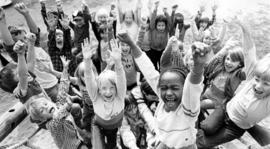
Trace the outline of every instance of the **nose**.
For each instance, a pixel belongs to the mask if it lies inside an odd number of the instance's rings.
[[[168,96],[172,95],[172,90],[170,89],[169,88],[166,92],[166,96]]]
[[[256,82],[255,87],[256,90],[261,91],[262,89],[262,85],[263,85],[261,81],[260,82]]]

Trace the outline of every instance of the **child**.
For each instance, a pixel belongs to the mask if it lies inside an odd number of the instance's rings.
[[[121,62],[121,50],[117,47],[117,43],[113,40],[110,41],[112,52],[110,52],[110,58],[114,59],[115,68],[115,72],[110,70],[105,70],[98,76],[95,75],[92,68],[93,64],[91,58],[93,54],[95,49],[90,45],[91,41],[86,40],[82,46],[83,47],[84,61],[87,66],[85,71],[85,75],[86,87],[91,100],[92,100],[95,114],[93,122],[93,128],[92,132],[93,136],[93,143],[92,141],[93,148],[97,148],[102,149],[104,144],[106,149],[116,148],[116,139],[118,128],[121,126],[124,112],[124,98],[126,94],[126,81],[124,69]]]
[[[117,1],[118,9],[120,30],[127,30],[130,35],[134,41],[135,40],[136,40],[138,32],[139,26],[140,26],[141,10],[142,5],[140,0],[137,1],[137,4],[135,12],[134,12],[131,10],[124,13],[122,12],[121,3],[120,5],[120,0]]]
[[[150,50],[150,21],[149,17],[143,18],[142,17],[142,22],[140,26],[138,36],[136,42],[137,45],[145,52],[146,52],[146,55]]]
[[[138,103],[137,100],[130,94],[126,97],[125,102],[125,110],[124,117],[121,128],[120,127],[121,142],[122,148],[125,149],[129,148],[132,149],[146,149],[148,145],[147,146],[148,142],[147,140],[151,139],[155,136],[150,131],[149,133],[149,129],[148,125],[143,117],[147,116],[146,120],[147,119],[152,119],[154,122],[154,118],[151,112],[143,102]],[[139,105],[141,105],[141,110],[138,109],[140,109]],[[145,111],[142,114],[141,111]],[[142,105],[144,107],[142,110]]]
[[[28,107],[28,111],[31,119],[36,121],[45,122],[45,126],[50,132],[58,148],[75,149],[87,149],[86,145],[84,145],[84,144],[78,133],[77,126],[76,126],[72,117],[69,111],[71,107],[71,104],[69,103],[64,104],[61,108],[58,108],[54,103],[50,101],[45,98],[38,98],[29,103]]]
[[[159,1],[158,0],[155,4],[155,7],[150,19],[150,45],[151,49],[148,53],[148,55],[154,65],[157,71],[159,68],[158,66],[160,62],[160,58],[167,44],[168,40],[171,23],[169,15],[167,11],[164,11],[165,15],[158,15],[157,17],[157,10],[159,5]]]
[[[131,54],[131,50],[129,46],[126,44],[122,42],[120,42],[120,47],[122,51],[121,53],[122,55],[121,59],[122,63],[123,66],[125,71],[127,84],[127,89],[129,92],[133,88],[137,86],[138,75],[137,75],[139,71]]]
[[[202,90],[202,82],[203,66],[205,62],[207,54],[206,54],[209,50],[205,44],[196,43],[196,48],[193,49],[194,53],[194,66],[190,74],[188,75],[186,81],[185,78],[186,74],[184,70],[181,69],[181,66],[172,66],[168,69],[164,70],[161,74],[155,70],[153,65],[146,55],[138,48],[128,35],[127,33],[123,33],[118,36],[121,42],[125,42],[131,47],[133,55],[137,64],[147,80],[154,91],[159,97],[161,99],[156,112],[155,116],[159,130],[158,136],[157,147],[155,147],[159,149],[167,147],[168,148],[184,148],[182,147],[196,148],[195,142],[196,136],[195,122],[196,122],[199,110],[199,100],[200,94]]]
[[[178,5],[174,5],[172,8],[172,12],[171,17],[172,26],[170,32],[170,36],[175,36],[173,35],[178,34],[179,37],[178,38],[182,43],[184,40],[185,35],[186,31],[187,30],[191,27],[190,26],[189,24],[185,24],[184,22],[184,18],[183,14],[179,13],[175,13],[176,9],[177,11]]]
[[[235,95],[227,104],[225,110],[225,114],[220,116],[224,118],[217,117],[213,117],[213,119],[217,125],[213,127],[217,127],[216,132],[211,135],[206,135],[203,130],[199,130],[198,133],[197,142],[198,148],[210,148],[220,144],[228,142],[242,136],[246,130],[248,130],[254,126],[263,119],[269,116],[270,109],[269,105],[270,99],[269,101],[270,90],[269,86],[270,82],[269,78],[270,72],[269,74],[270,67],[269,58],[269,54],[264,57],[260,61],[256,62],[256,50],[255,45],[247,28],[241,23],[238,20],[236,23],[241,26],[243,33],[243,46],[245,54],[245,66],[243,70],[245,71],[247,77],[246,81],[243,81],[237,90]],[[212,123],[209,120],[207,124]],[[265,136],[262,133],[261,136]],[[270,140],[268,139],[264,138],[266,140]]]
[[[205,17],[202,17],[202,13],[205,11],[205,7],[203,6],[201,6],[195,19],[196,26],[198,30],[203,30],[203,31],[209,28],[216,20],[216,11],[218,7],[218,5],[213,5],[212,8],[212,19],[210,22],[209,18]]]

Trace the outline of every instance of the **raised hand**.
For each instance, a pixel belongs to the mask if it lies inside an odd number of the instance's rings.
[[[215,13],[218,7],[218,5],[216,4],[212,6],[212,11]]]
[[[199,12],[202,13],[205,11],[205,6],[203,5],[201,5],[199,9]]]
[[[115,39],[111,39],[110,42],[111,47],[112,51],[108,51],[110,52],[110,56],[113,60],[115,63],[120,62],[121,64],[121,49],[119,48]]]
[[[63,8],[62,4],[63,4],[62,0],[56,0],[56,3],[57,9],[59,12],[63,12]]]
[[[69,19],[67,15],[62,15],[61,19],[62,17],[62,19],[59,20],[61,24],[64,29],[68,29],[69,27],[70,20]]]
[[[125,43],[129,45],[133,43],[133,41],[130,36],[127,32],[126,30],[120,30],[117,36],[117,37],[120,41]]]
[[[164,7],[163,9],[163,13],[167,13],[167,9],[168,11],[167,7]]]
[[[19,41],[16,42],[13,48],[14,51],[19,55],[24,54],[27,49],[27,47],[25,43],[19,40]]]
[[[178,7],[178,5],[176,4],[172,6],[172,11],[176,11]]]
[[[194,42],[191,48],[192,48],[192,54],[194,62],[194,64],[203,64],[207,63],[208,57],[211,50],[210,46],[207,45],[201,42]]]
[[[160,2],[159,0],[154,3],[155,5],[156,10],[159,6]]]
[[[95,54],[96,50],[94,47],[93,49],[88,38],[87,38],[83,40],[85,41],[81,44],[82,50],[83,55],[84,59],[91,59],[91,57]]]
[[[62,55],[61,57],[60,55],[60,58],[62,62],[64,68],[68,68],[68,66],[70,62],[70,60],[66,58],[66,57]]]
[[[52,30],[56,29],[57,24],[57,20],[54,15],[53,15],[49,13],[47,16],[47,18],[45,19],[49,26],[50,30]]]
[[[28,33],[26,36],[28,43],[28,44],[33,45],[35,45],[36,39],[36,35],[32,33]]]
[[[14,7],[20,14],[25,15],[29,13],[29,11],[27,7],[26,7],[24,3],[17,3]]]
[[[0,21],[1,23],[5,23],[6,25],[6,21],[4,9],[1,7],[0,8]]]

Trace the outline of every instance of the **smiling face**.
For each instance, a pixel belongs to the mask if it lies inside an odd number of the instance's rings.
[[[240,67],[240,61],[233,61],[230,55],[231,54],[228,54],[225,59],[224,65],[225,69],[225,71],[229,73]]]
[[[106,24],[108,17],[106,14],[102,14],[97,17],[98,18],[98,22],[100,22],[102,24]]]
[[[116,87],[115,82],[114,84],[111,80],[107,79],[105,79],[101,81],[99,89],[99,93],[103,99],[103,100],[107,102],[111,102],[115,99],[116,95]]]
[[[211,33],[209,30],[205,30],[204,32],[203,43],[208,44],[206,45],[211,45],[212,41],[211,43],[212,40]]]
[[[49,119],[53,118],[53,116],[56,110],[56,108],[55,104],[43,97],[40,98],[36,100],[38,101],[34,101],[31,105],[30,115],[34,115],[38,116],[38,119],[44,121],[48,120]]]
[[[157,27],[157,30],[161,32],[165,31],[166,26],[165,22],[157,22],[156,29]]]
[[[62,49],[64,45],[64,41],[63,32],[61,30],[57,29],[56,30],[55,38],[56,40],[56,47],[60,49]]]
[[[120,45],[121,45],[122,55],[124,55],[125,56],[130,54],[130,46],[125,43],[121,42]]]
[[[205,30],[208,24],[206,21],[202,21],[203,22],[200,22],[199,26],[201,27],[199,28]]]
[[[76,16],[74,19],[74,21],[78,27],[82,27],[85,23],[84,18],[80,16]]]
[[[253,86],[254,96],[258,98],[259,99],[265,98],[266,97],[270,95],[270,80],[264,78],[260,75],[255,75],[254,77],[254,81]]]
[[[126,24],[131,24],[133,21],[133,15],[132,11],[128,11],[125,13],[124,20]]]
[[[178,107],[180,103],[181,103],[184,80],[184,79],[174,72],[166,72],[161,76],[159,85],[161,97],[163,101],[165,104],[165,109],[167,112],[171,111],[175,111]]]

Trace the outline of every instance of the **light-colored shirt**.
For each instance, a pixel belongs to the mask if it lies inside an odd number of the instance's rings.
[[[190,84],[189,79],[190,75],[188,75],[185,81],[182,98],[182,101],[178,108],[174,111],[166,112],[164,108],[164,103],[161,99],[158,106],[156,111],[155,116],[159,131],[158,139],[167,146],[177,148],[185,147],[190,145],[195,144],[197,130],[195,128],[195,123],[197,119],[199,113],[200,107],[200,95],[203,89],[202,81],[200,84]],[[159,73],[155,69],[149,58],[143,53],[140,57],[135,59],[136,62],[139,68],[144,75],[149,84],[155,93],[160,97],[160,91],[157,87],[159,79]]]
[[[245,85],[231,100],[227,105],[227,111],[228,115],[233,122],[238,126],[243,129],[248,129],[258,123],[265,118],[270,115],[270,97],[261,99],[257,99],[254,95],[253,87],[252,86],[254,79],[252,79],[245,83]]]
[[[52,74],[44,71],[40,69],[41,67],[42,69],[43,65],[53,67],[52,64],[50,57],[43,49],[39,47],[35,47],[35,53],[36,59],[35,66],[35,70],[34,74],[38,77],[36,79],[41,86],[42,88],[46,89],[50,88],[54,86],[58,83],[58,79]]]

